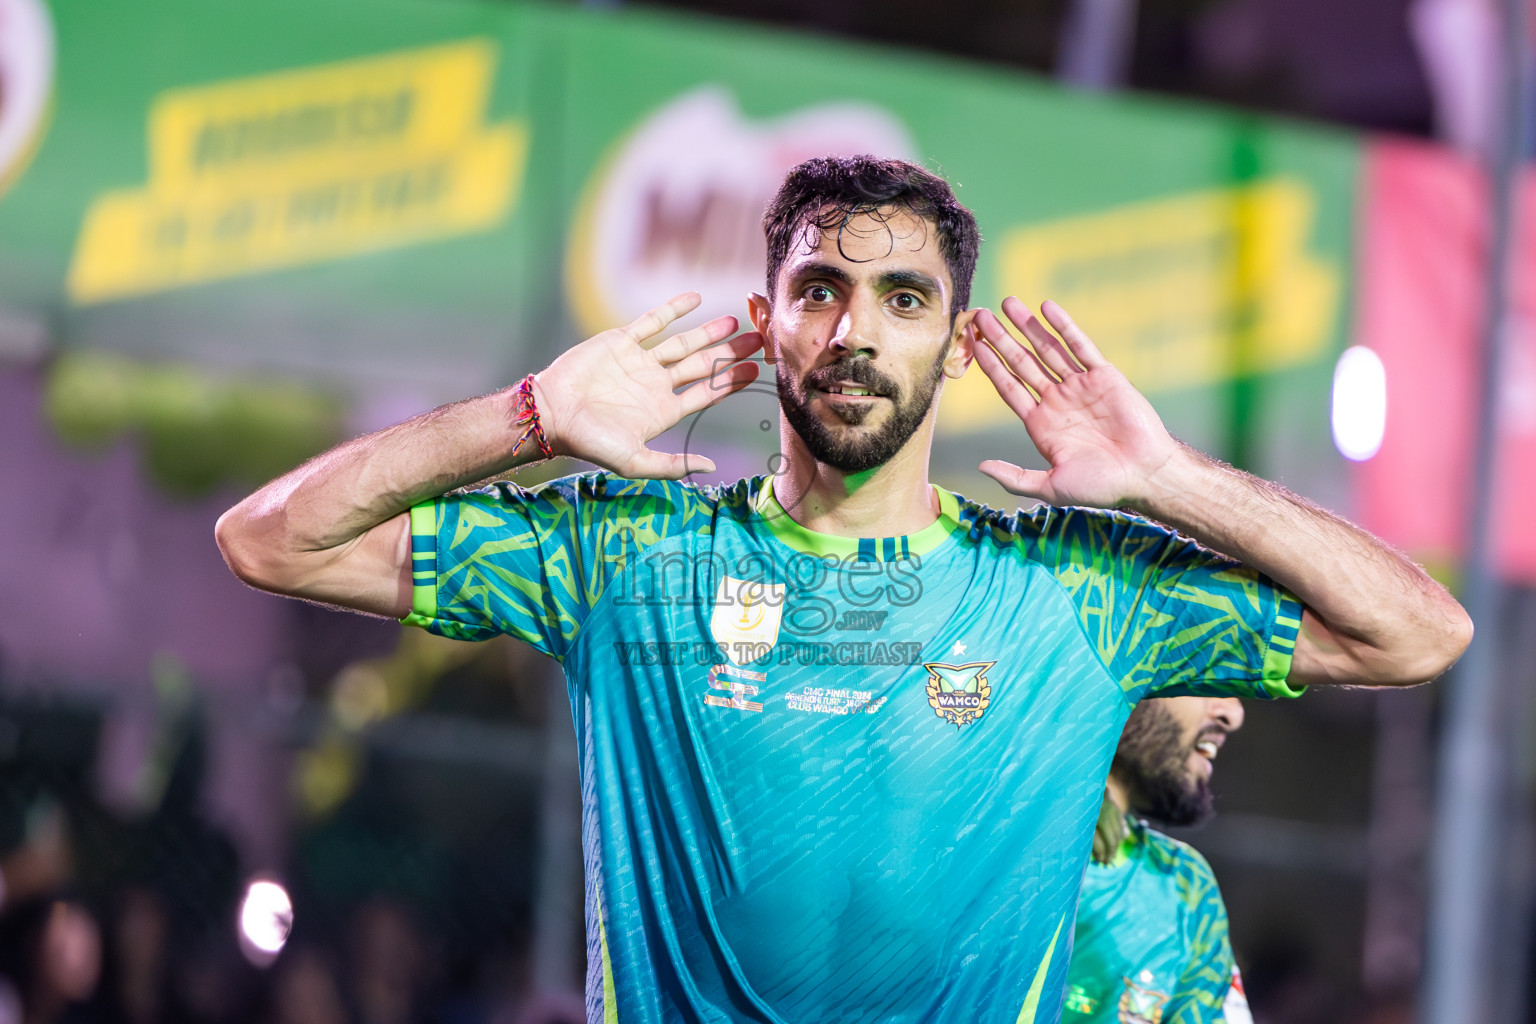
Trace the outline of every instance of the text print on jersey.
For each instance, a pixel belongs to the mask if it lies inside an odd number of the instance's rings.
[[[914,606],[922,597],[921,556],[911,554],[876,560],[853,554],[843,556],[797,552],[783,564],[784,580],[767,580],[768,563],[754,552],[730,561],[718,553],[694,553],[673,550],[642,555],[639,569],[621,575],[615,603],[624,606],[712,606],[711,625],[716,641],[729,644],[738,642],[774,644],[781,630],[800,640],[845,630],[869,631],[881,629],[890,609]]]

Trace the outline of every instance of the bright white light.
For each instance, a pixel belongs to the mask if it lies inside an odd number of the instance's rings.
[[[1334,370],[1331,418],[1333,440],[1339,452],[1352,461],[1365,461],[1374,456],[1382,444],[1386,422],[1387,396],[1385,369],[1380,357],[1373,351],[1359,345],[1344,350]]]
[[[284,946],[292,929],[293,919],[293,907],[288,893],[279,883],[258,878],[249,884],[241,907],[239,921],[242,946],[247,948],[247,955],[261,966],[269,963]]]

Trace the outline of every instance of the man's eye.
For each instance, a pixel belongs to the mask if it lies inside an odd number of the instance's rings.
[[[812,285],[806,291],[806,296],[810,301],[818,303],[831,301],[833,297],[833,292],[825,286],[819,285]]]
[[[891,299],[898,309],[907,310],[914,310],[920,308],[921,303],[917,296],[910,293],[899,293]]]

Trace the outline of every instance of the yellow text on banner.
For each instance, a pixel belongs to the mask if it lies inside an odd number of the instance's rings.
[[[101,194],[86,212],[69,273],[69,295],[82,305],[493,228],[505,220],[519,193],[528,147],[526,122],[483,123],[496,63],[495,43],[478,39],[168,92],[157,98],[149,115],[150,171],[147,187]]]
[[[1032,305],[1050,298],[1069,311],[1105,354],[1143,391],[1154,393],[1216,383],[1305,363],[1323,354],[1334,331],[1342,289],[1342,269],[1308,251],[1316,213],[1315,199],[1303,181],[1278,177],[1243,186],[1187,193],[1016,229],[1004,235],[998,248],[1002,294],[1016,294]],[[944,430],[969,432],[1016,419],[976,367],[946,388],[940,423]]]

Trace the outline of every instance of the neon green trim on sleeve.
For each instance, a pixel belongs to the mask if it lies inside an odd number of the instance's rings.
[[[1303,694],[1307,687],[1293,685],[1288,681],[1300,628],[1303,609],[1299,601],[1292,595],[1282,591],[1274,625],[1262,667],[1261,685],[1267,695],[1273,698],[1294,698]]]
[[[437,617],[437,538],[439,514],[439,505],[437,499],[412,507],[410,511],[412,575],[412,608],[410,613],[401,620],[402,624],[424,628]]]
[[[1041,963],[1038,968],[1015,1024],[1034,1024],[1042,991],[1065,918],[1064,916],[1059,922],[1050,944]]]
[[[1306,690],[1306,685],[1294,686],[1287,680],[1293,658],[1293,651],[1281,651],[1271,646],[1266,655],[1263,667],[1263,687],[1270,696],[1277,698],[1293,698],[1301,696]]]

